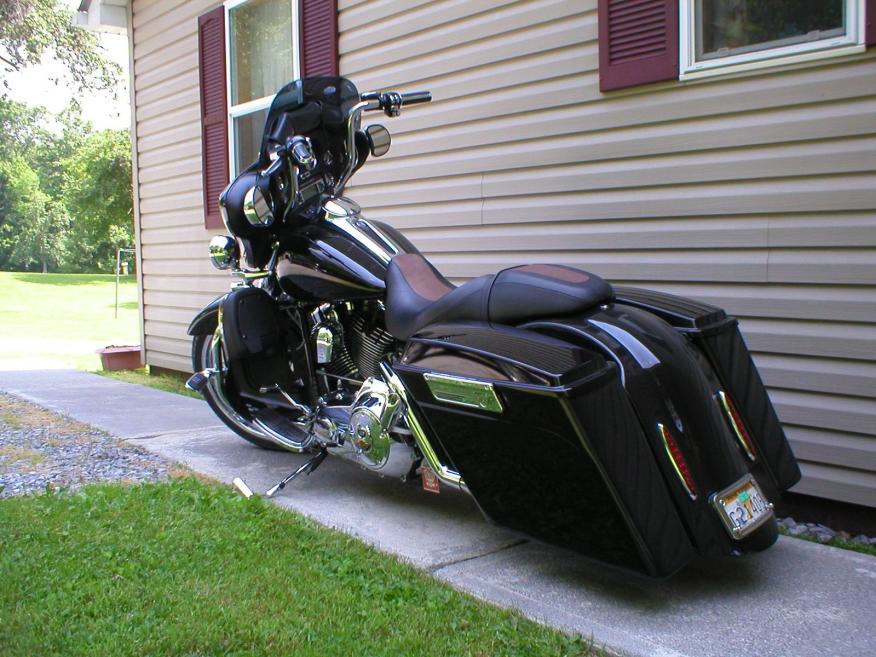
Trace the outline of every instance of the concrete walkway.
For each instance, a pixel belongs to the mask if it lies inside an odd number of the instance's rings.
[[[423,492],[418,487],[375,475],[341,459],[329,459],[314,475],[292,483],[276,500],[278,504],[348,533],[417,565],[458,588],[502,606],[517,608],[529,617],[584,636],[618,653],[641,656],[716,657],[818,656],[869,657],[876,655],[876,558],[785,537],[767,552],[745,558],[696,563],[669,581],[653,581],[612,570],[573,553],[529,541],[486,524],[469,497],[445,490],[439,497]],[[264,491],[303,460],[303,456],[258,450],[223,428],[204,402],[75,371],[0,372],[0,389],[115,434],[226,483],[240,475],[255,491]]]

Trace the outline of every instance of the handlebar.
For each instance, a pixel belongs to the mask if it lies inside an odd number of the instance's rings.
[[[394,117],[400,114],[401,107],[408,105],[430,102],[432,99],[431,92],[427,91],[422,91],[402,93],[391,91],[385,92],[370,92],[362,94],[361,99],[368,105],[362,109],[371,111],[380,110],[384,112],[387,116]]]
[[[423,103],[431,102],[432,98],[431,92],[427,91],[416,91],[414,92],[400,93],[402,104],[402,106]]]

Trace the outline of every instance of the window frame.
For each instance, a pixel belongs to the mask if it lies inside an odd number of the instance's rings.
[[[224,4],[225,26],[225,72],[227,107],[227,120],[229,163],[229,181],[240,173],[236,170],[237,164],[237,146],[234,131],[234,119],[269,108],[276,94],[272,94],[264,97],[233,105],[232,100],[231,74],[232,66],[231,33],[230,11],[252,0],[226,0]],[[293,80],[300,77],[301,56],[300,47],[300,0],[289,0],[292,10],[292,40],[293,62]]]
[[[865,9],[863,0],[844,0],[847,14],[847,34],[814,41],[805,42],[696,62],[696,33],[695,0],[680,0],[679,5],[679,80],[686,80],[804,62],[813,60],[857,54],[866,51],[864,17]]]

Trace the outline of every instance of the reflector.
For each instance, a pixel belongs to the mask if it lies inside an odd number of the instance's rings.
[[[675,438],[669,429],[661,423],[658,423],[658,429],[661,435],[665,449],[676,472],[686,491],[691,498],[695,500],[697,497],[697,488],[690,470],[683,453]]]

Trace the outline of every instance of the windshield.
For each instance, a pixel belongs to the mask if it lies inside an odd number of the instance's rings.
[[[296,134],[305,134],[321,127],[331,131],[343,128],[344,121],[349,111],[359,100],[359,92],[351,81],[342,77],[312,77],[292,81],[281,88],[277,93],[271,105],[266,121],[261,150],[262,159],[267,159],[271,144],[280,144],[289,136]]]

